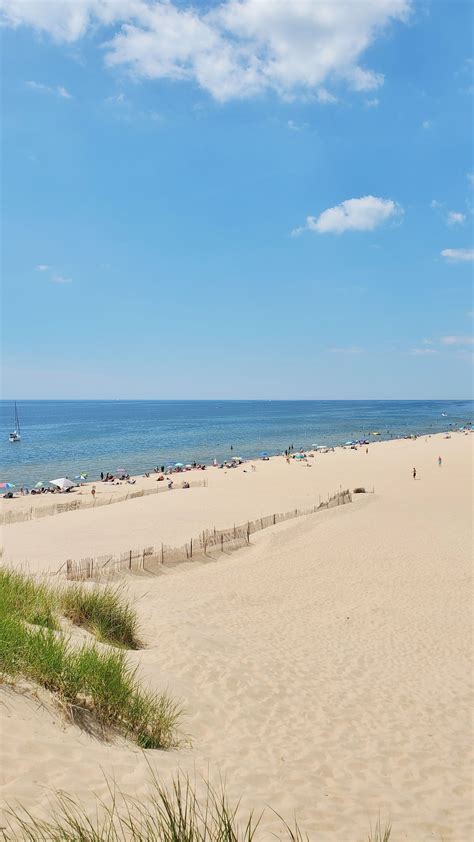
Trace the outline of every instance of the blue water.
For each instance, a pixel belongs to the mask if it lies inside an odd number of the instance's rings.
[[[7,440],[14,421],[13,402],[0,401],[0,481],[10,481],[19,485],[87,472],[92,480],[101,473],[124,468],[131,473],[140,473],[157,465],[193,461],[210,463],[214,458],[222,460],[231,456],[254,457],[262,450],[277,454],[291,444],[297,449],[315,444],[338,445],[350,439],[362,438],[372,431],[381,431],[381,438],[401,437],[410,433],[427,434],[462,425],[474,417],[473,401],[452,401],[22,401],[18,403],[22,435],[21,443],[12,444]]]

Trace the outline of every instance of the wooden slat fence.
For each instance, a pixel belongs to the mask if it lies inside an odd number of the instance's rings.
[[[296,508],[284,513],[277,513],[222,530],[203,530],[197,538],[192,538],[180,547],[173,547],[163,544],[157,547],[149,546],[142,549],[129,549],[117,556],[112,554],[91,558],[85,558],[77,561],[69,559],[66,563],[66,578],[72,580],[100,579],[119,572],[142,571],[156,573],[163,565],[173,565],[187,561],[215,558],[217,553],[228,553],[249,545],[251,534],[285,521],[351,502],[353,498],[348,490],[340,491],[315,505],[304,509]]]
[[[61,502],[54,503],[48,506],[31,506],[30,509],[16,512],[12,511],[0,513],[0,525],[5,525],[32,520],[76,510],[94,508],[169,491],[166,480],[155,488],[137,490],[119,494],[113,494],[105,500],[96,496],[93,500],[88,487],[85,491],[89,492],[89,498],[73,499],[62,498]],[[187,480],[191,488],[200,487],[207,487],[207,479],[201,480]],[[171,490],[180,490],[180,485],[176,484]],[[181,482],[173,478],[174,483]],[[186,477],[185,473],[179,476]]]

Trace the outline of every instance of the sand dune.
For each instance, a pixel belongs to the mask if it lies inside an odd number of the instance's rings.
[[[21,800],[30,810],[47,812],[47,790],[66,789],[93,805],[93,793],[106,796],[104,774],[113,775],[122,789],[146,798],[149,762],[165,780],[179,768],[198,774],[225,775],[230,796],[259,809],[268,804],[291,820],[295,812],[312,839],[333,842],[366,839],[369,822],[380,814],[393,820],[394,840],[466,842],[472,838],[469,750],[472,743],[470,576],[472,505],[472,440],[468,436],[379,444],[368,452],[345,451],[322,458],[312,470],[279,462],[262,465],[255,476],[216,474],[216,485],[184,498],[179,493],[151,498],[162,520],[152,528],[183,539],[180,529],[203,528],[202,516],[228,521],[230,510],[256,515],[295,500],[356,483],[376,486],[376,494],[355,497],[353,504],[282,524],[254,536],[252,546],[218,562],[177,567],[166,576],[126,579],[144,627],[147,648],[129,655],[152,685],[183,699],[187,712],[183,725],[192,738],[191,747],[171,752],[141,752],[123,743],[105,745],[63,722],[57,713],[11,691],[3,692],[2,761],[2,797]],[[54,562],[69,526],[92,549],[100,545],[102,528],[109,540],[116,528],[121,542],[130,528],[140,530],[147,520],[138,511],[150,498],[91,512],[79,512],[6,528],[6,545],[14,558],[25,554],[40,567],[45,565],[50,540]],[[280,823],[267,811],[262,827],[277,832]],[[413,482],[410,469],[415,464],[420,478]],[[121,524],[120,507],[127,513],[127,523]],[[437,466],[438,450],[445,464]],[[193,502],[208,492],[204,502]]]

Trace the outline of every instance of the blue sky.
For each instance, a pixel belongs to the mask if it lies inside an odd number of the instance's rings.
[[[392,0],[359,2],[248,0],[207,3],[89,0],[3,0],[3,320],[4,398],[462,398],[470,395],[472,379],[473,162],[472,158],[473,76],[471,3]]]

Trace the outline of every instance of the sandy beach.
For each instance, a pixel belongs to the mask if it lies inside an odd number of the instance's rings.
[[[78,558],[157,543],[180,544],[204,528],[223,527],[255,517],[315,503],[340,488],[364,487],[375,494],[355,495],[351,504],[284,523],[253,536],[251,546],[214,563],[184,564],[158,577],[124,577],[124,584],[136,604],[147,648],[129,655],[148,683],[182,700],[186,711],[182,729],[192,742],[178,751],[144,753],[122,741],[105,744],[65,722],[53,705],[40,704],[28,694],[2,689],[2,798],[47,816],[49,794],[60,789],[72,792],[92,810],[95,796],[108,795],[104,775],[112,776],[124,791],[147,798],[150,765],[165,781],[179,769],[216,780],[225,776],[229,797],[241,800],[241,809],[271,807],[290,821],[295,815],[311,839],[326,842],[363,840],[379,816],[393,822],[393,840],[467,842],[473,835],[470,748],[472,744],[471,628],[472,479],[473,435],[458,434],[378,443],[355,451],[342,449],[310,459],[311,467],[281,458],[255,462],[257,470],[206,470],[207,487],[158,494],[98,508],[47,517],[2,527],[3,561],[36,572],[52,572],[67,558]],[[279,820],[267,809],[261,824],[265,831],[278,833]],[[25,497],[13,503],[31,505]]]

